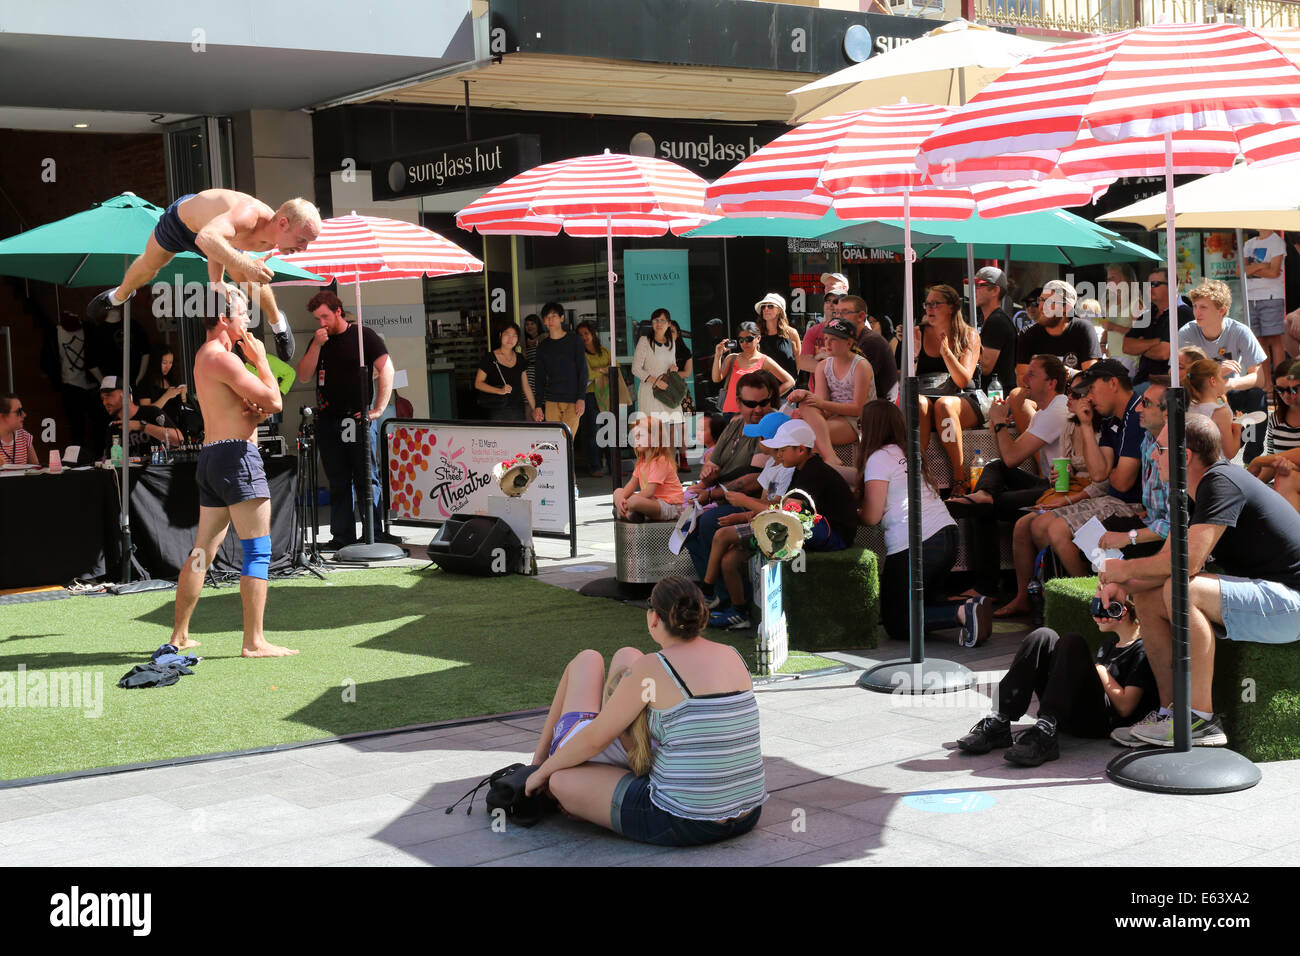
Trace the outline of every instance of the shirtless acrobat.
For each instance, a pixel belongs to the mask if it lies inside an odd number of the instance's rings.
[[[242,293],[234,289],[218,311],[225,314],[206,316],[207,338],[196,354],[194,365],[195,386],[203,414],[205,441],[196,470],[200,508],[195,548],[179,573],[172,643],[181,651],[199,644],[189,637],[189,623],[210,563],[233,521],[244,551],[240,587],[243,612],[243,657],[278,657],[299,653],[267,642],[262,631],[271,547],[269,534],[271,510],[269,489],[255,438],[258,420],[282,409],[281,392],[266,360],[264,345],[247,330],[247,303]],[[231,350],[236,341],[258,372],[252,375]]]
[[[304,250],[319,234],[322,225],[317,207],[301,198],[288,200],[276,211],[248,194],[226,189],[210,189],[178,198],[161,217],[142,254],[129,267],[120,286],[97,295],[86,308],[90,321],[102,321],[109,311],[122,305],[135,291],[153,280],[160,270],[179,252],[191,252],[208,259],[210,284],[224,292],[223,276],[227,273],[234,282],[257,284],[258,304],[272,326],[280,356],[286,362],[292,356],[294,340],[278,308],[268,283],[274,274],[261,258],[255,258],[247,252],[268,252],[274,248],[285,254]]]

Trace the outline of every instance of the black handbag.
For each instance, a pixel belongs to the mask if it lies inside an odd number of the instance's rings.
[[[479,406],[486,410],[493,410],[505,408],[510,404],[511,395],[490,393],[478,391],[477,398]],[[503,388],[507,385],[500,367],[494,359],[493,363],[497,370]]]
[[[534,765],[514,763],[495,772],[482,780],[471,790],[454,804],[446,808],[445,813],[450,814],[460,802],[469,797],[471,801],[466,813],[472,813],[473,798],[482,787],[487,786],[488,790],[485,801],[491,816],[498,810],[503,811],[508,821],[522,827],[531,827],[556,808],[557,804],[553,799],[540,793],[530,796],[526,796],[525,789],[528,778],[539,768]]]

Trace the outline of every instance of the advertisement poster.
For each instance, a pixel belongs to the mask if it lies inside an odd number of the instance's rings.
[[[1201,234],[1197,232],[1179,232],[1176,236],[1176,266],[1178,273],[1178,289],[1183,295],[1202,279],[1201,254]],[[1166,250],[1165,235],[1163,231],[1158,234],[1158,252],[1162,261],[1166,260]]]
[[[641,323],[649,321],[652,312],[659,308],[666,308],[674,321],[687,336],[686,341],[691,344],[688,250],[628,250],[623,253],[623,274],[626,329],[630,352],[623,359],[630,363],[636,343],[635,330]],[[693,376],[688,382],[694,396]]]
[[[536,478],[521,498],[531,502],[534,532],[567,536],[572,506],[569,466],[572,454],[562,429],[554,425],[502,425],[396,422],[386,426],[389,513],[392,520],[437,524],[456,514],[489,515],[489,498],[503,495],[492,474],[495,465],[520,453],[541,455],[543,461]]]
[[[1206,279],[1223,281],[1228,285],[1232,296],[1232,306],[1228,316],[1238,321],[1244,321],[1244,298],[1238,273],[1238,251],[1236,231],[1222,231],[1204,232],[1203,237],[1204,274]]]

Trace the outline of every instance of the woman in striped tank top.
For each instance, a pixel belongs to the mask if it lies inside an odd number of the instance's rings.
[[[709,617],[699,588],[682,577],[661,579],[651,594],[647,616],[648,631],[662,651],[634,658],[633,650],[624,647],[614,657],[632,668],[598,714],[542,763],[526,784],[530,794],[546,786],[567,812],[638,841],[668,846],[704,844],[743,834],[755,826],[767,796],[759,736],[759,716],[747,665],[735,649],[700,637]],[[646,710],[656,748],[649,776],[638,777],[620,767],[587,763],[604,750]],[[543,735],[544,743],[561,711],[569,710],[574,687],[590,685],[598,689],[603,678],[603,663],[594,652],[583,652],[568,665]]]

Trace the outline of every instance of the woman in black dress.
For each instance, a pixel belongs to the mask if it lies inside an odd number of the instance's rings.
[[[494,421],[530,421],[536,405],[527,374],[529,363],[517,350],[520,338],[519,327],[512,322],[501,327],[496,334],[495,349],[484,356],[476,372],[474,386],[486,419]]]
[[[173,350],[169,347],[164,347],[153,354],[147,374],[141,388],[140,405],[156,405],[163,408],[166,415],[174,422],[181,422],[181,408],[187,396],[187,385],[180,377]]]
[[[788,323],[784,298],[776,293],[770,293],[754,305],[759,318],[760,337],[759,352],[770,357],[794,379],[798,376],[797,360],[802,345],[799,335]]]

